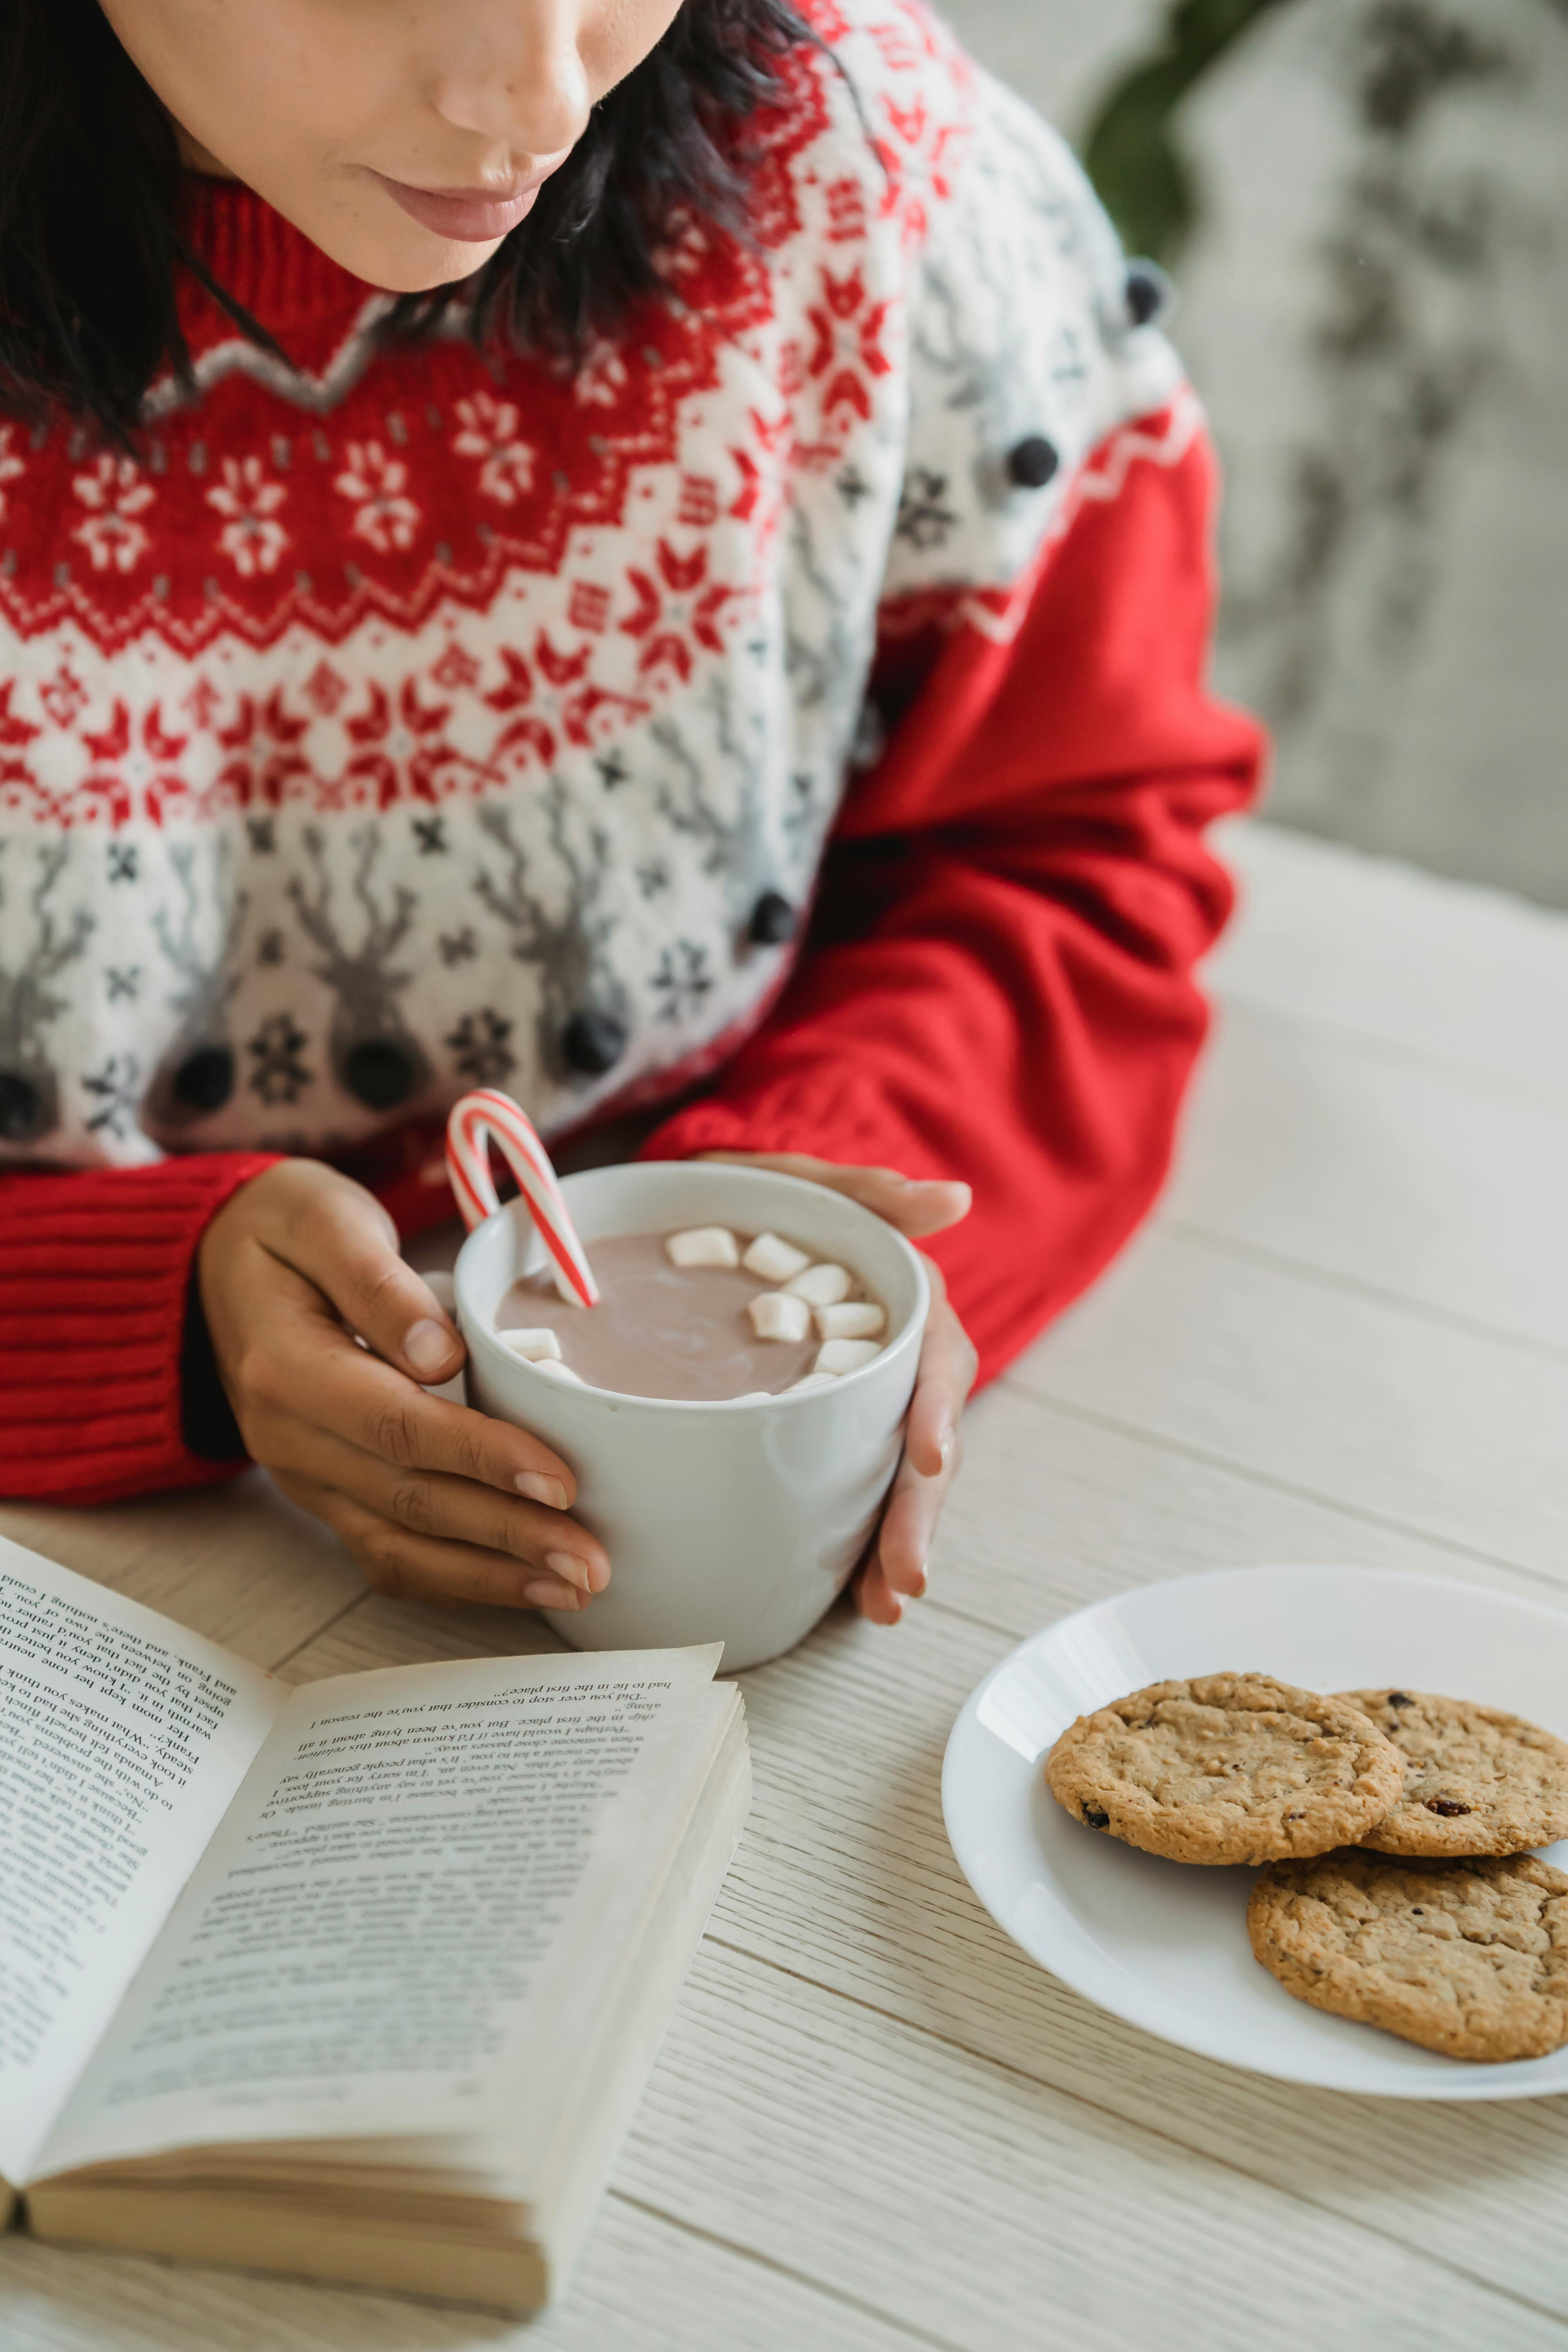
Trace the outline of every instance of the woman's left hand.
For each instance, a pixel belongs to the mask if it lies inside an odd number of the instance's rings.
[[[879,1624],[897,1623],[906,1597],[918,1597],[926,1590],[930,1548],[940,1512],[961,1458],[959,1422],[977,1370],[976,1351],[948,1299],[940,1268],[925,1259],[932,1297],[905,1434],[905,1450],[879,1527],[853,1581],[859,1612]],[[910,1180],[889,1169],[845,1166],[805,1155],[720,1152],[704,1157],[770,1168],[842,1192],[887,1221],[912,1241],[948,1228],[964,1216],[972,1203],[971,1187],[960,1181]]]

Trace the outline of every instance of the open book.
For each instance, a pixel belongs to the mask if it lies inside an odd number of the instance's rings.
[[[750,1797],[741,1695],[713,1681],[718,1648],[489,1659],[369,1672],[291,1689],[172,1622],[0,1538],[0,2197],[37,2235],[532,2308],[555,2291],[574,2257],[737,1842]]]

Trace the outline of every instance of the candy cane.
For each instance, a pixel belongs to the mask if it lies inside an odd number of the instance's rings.
[[[510,1096],[488,1087],[463,1097],[453,1108],[447,1122],[447,1165],[455,1195],[468,1229],[472,1230],[499,1208],[489,1163],[488,1139],[493,1138],[512,1170],[535,1226],[552,1262],[556,1283],[563,1297],[584,1307],[598,1304],[599,1295],[584,1250],[574,1226],[551,1161],[531,1120]]]

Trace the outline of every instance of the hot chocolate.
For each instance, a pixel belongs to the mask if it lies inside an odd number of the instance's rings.
[[[838,1377],[879,1351],[886,1318],[847,1269],[817,1264],[773,1234],[749,1239],[715,1227],[670,1235],[649,1234],[600,1239],[591,1245],[592,1265],[601,1294],[598,1305],[587,1309],[563,1299],[548,1269],[516,1281],[499,1304],[494,1328],[542,1372],[626,1395],[671,1400],[715,1401],[787,1391],[804,1380]]]

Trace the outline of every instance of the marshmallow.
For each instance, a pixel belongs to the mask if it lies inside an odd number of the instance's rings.
[[[537,1362],[542,1360],[561,1360],[562,1351],[557,1333],[551,1328],[500,1328],[495,1335],[508,1347],[528,1360]]]
[[[813,1389],[832,1384],[835,1376],[828,1373],[813,1371],[807,1373],[789,1385],[784,1393],[792,1393],[803,1390]]]
[[[881,1352],[879,1343],[871,1339],[835,1339],[826,1341],[819,1349],[811,1370],[837,1378],[858,1369]]]
[[[705,1266],[735,1267],[740,1264],[740,1254],[735,1235],[728,1228],[710,1227],[689,1230],[667,1235],[665,1243],[666,1254],[674,1265],[685,1268]]]
[[[798,1342],[807,1337],[811,1327],[811,1309],[804,1299],[777,1291],[761,1293],[749,1302],[748,1312],[755,1335],[762,1339]]]
[[[834,1305],[846,1299],[853,1286],[853,1278],[847,1267],[830,1263],[811,1265],[784,1286],[785,1293],[804,1299],[812,1307]]]
[[[741,1264],[745,1269],[772,1283],[782,1284],[805,1271],[811,1262],[807,1254],[771,1233],[765,1233],[756,1237],[742,1255]]]
[[[563,1361],[556,1358],[543,1357],[531,1360],[535,1370],[558,1381],[578,1385],[585,1385],[580,1375]],[[854,1343],[837,1343],[840,1345]]]
[[[884,1309],[874,1301],[843,1303],[816,1307],[815,1319],[819,1337],[824,1340],[880,1339],[885,1330],[887,1317]]]

